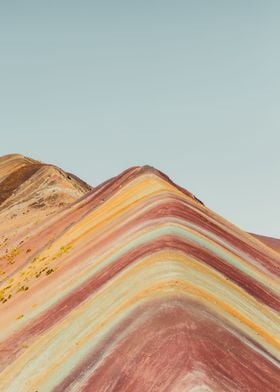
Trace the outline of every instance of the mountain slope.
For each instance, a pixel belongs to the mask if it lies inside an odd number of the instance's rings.
[[[3,240],[0,331],[0,361],[1,367],[0,390],[7,391],[197,391],[278,391],[280,387],[279,370],[280,348],[279,286],[280,264],[279,254],[252,236],[234,226],[207,208],[189,192],[176,185],[162,173],[150,167],[134,167],[91,190],[29,229],[28,233],[15,249],[7,249],[7,243]],[[31,191],[26,183],[15,204],[20,206],[19,200],[23,200]]]

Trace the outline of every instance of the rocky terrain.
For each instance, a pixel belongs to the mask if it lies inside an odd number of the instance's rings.
[[[14,392],[79,391],[114,392],[253,391],[280,391],[279,361],[280,357],[280,283],[280,241],[272,238],[246,233],[209,209],[192,194],[174,183],[164,174],[149,166],[133,167],[93,188],[81,180],[55,166],[15,154],[0,157],[0,390]]]

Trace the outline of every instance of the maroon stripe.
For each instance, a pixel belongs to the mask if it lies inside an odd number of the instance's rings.
[[[193,371],[202,371],[211,390],[238,391],[265,391],[278,392],[280,388],[279,369],[272,363],[253,348],[248,346],[244,337],[236,335],[227,323],[220,318],[215,316],[205,307],[198,303],[182,297],[151,300],[139,306],[127,317],[85,358],[68,374],[62,382],[54,388],[53,392],[65,391],[72,388],[75,382],[84,376],[88,371],[90,377],[83,383],[80,390],[85,392],[106,390],[115,391],[171,391],[175,383]],[[123,337],[117,342],[119,335]]]
[[[179,250],[211,266],[224,274],[225,276],[234,281],[246,290],[250,294],[267,305],[276,310],[280,310],[280,300],[260,284],[244,274],[228,265],[221,259],[202,248],[197,248],[194,244],[185,243],[182,239],[169,235],[145,244],[128,252],[114,262],[107,266],[81,286],[57,303],[36,319],[31,321],[28,325],[21,330],[15,333],[0,345],[0,354],[2,365],[4,368],[21,352],[23,343],[28,343],[32,341],[41,333],[47,330],[90,296],[104,284],[129,265],[150,254],[163,249],[174,249]]]
[[[164,201],[158,205],[150,209],[148,214],[142,216],[142,220],[149,218],[169,217],[178,218],[194,224],[199,227],[212,233],[219,237],[235,248],[250,256],[264,267],[275,275],[280,276],[280,265],[279,260],[270,255],[269,256],[262,251],[253,247],[252,245],[246,242],[235,235],[227,231],[226,228],[221,227],[217,224],[209,220],[207,216],[202,215],[200,212],[189,207],[188,204],[175,198],[173,200],[168,202]]]

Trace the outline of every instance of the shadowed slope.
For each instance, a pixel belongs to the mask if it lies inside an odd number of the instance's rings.
[[[4,391],[140,391],[278,391],[280,387],[279,370],[280,348],[280,288],[279,284],[280,258],[278,254],[261,242],[231,224],[207,208],[189,192],[175,185],[162,173],[149,167],[134,167],[97,187],[32,228],[13,256],[9,251],[2,265],[3,279],[1,287],[0,318],[0,362],[1,368],[0,389]],[[7,248],[4,241],[1,248]]]
[[[31,163],[31,164],[23,166],[17,169],[3,179],[1,183],[0,201],[0,205],[11,196],[13,195],[13,194],[17,189],[19,187],[26,181],[42,167],[42,165],[41,164]]]
[[[41,162],[23,156],[19,154],[11,154],[0,157],[0,183],[8,176],[13,172],[19,169],[32,164],[38,164]]]

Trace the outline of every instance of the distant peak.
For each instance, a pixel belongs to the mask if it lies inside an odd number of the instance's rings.
[[[257,239],[263,243],[276,251],[280,253],[280,240],[279,238],[275,238],[258,234],[252,233],[248,233],[250,234]]]

